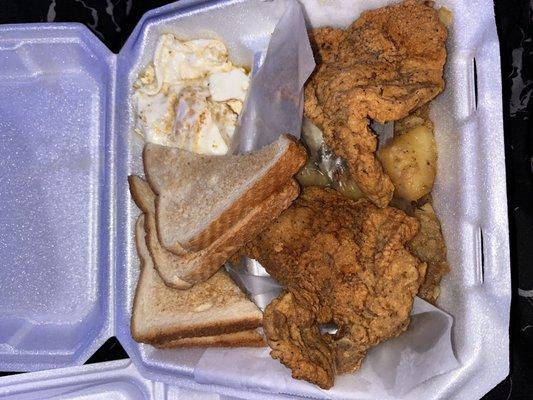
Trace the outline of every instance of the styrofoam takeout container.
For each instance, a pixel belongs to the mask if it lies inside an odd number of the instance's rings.
[[[143,377],[131,361],[126,359],[83,366],[55,369],[10,376],[3,379],[0,384],[0,398],[7,400],[39,400],[46,399],[67,400],[227,400],[239,399],[235,396],[221,395],[191,381],[182,380],[180,386],[166,384],[162,382],[154,382]]]
[[[133,342],[129,330],[131,306],[139,265],[133,244],[133,222],[139,212],[129,197],[126,175],[141,172],[140,153],[143,141],[132,132],[131,86],[141,68],[151,60],[158,35],[169,31],[183,38],[219,37],[227,44],[233,62],[252,67],[266,50],[271,32],[290,0],[261,1],[257,0],[181,1],[145,14],[120,53],[115,56],[83,26],[76,24],[39,24],[0,26],[0,259],[0,370],[25,371],[82,364],[108,337],[116,335],[144,377],[170,383],[190,381],[203,349],[161,350]],[[411,399],[478,398],[508,374],[508,333],[510,290],[509,261],[499,53],[492,3],[487,0],[436,2],[449,8],[454,16],[447,45],[446,90],[431,104],[439,155],[438,175],[434,191],[435,208],[442,221],[451,271],[444,281],[438,306],[454,316],[453,346],[461,368],[427,381],[403,397]],[[388,1],[303,0],[310,25],[348,25],[362,10],[386,5]],[[230,394],[246,393],[244,389],[213,388]],[[363,388],[354,388],[354,398],[366,398]],[[259,382],[250,382],[247,389],[259,387]]]

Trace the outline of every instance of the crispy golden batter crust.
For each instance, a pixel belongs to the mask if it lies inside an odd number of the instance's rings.
[[[287,287],[287,291],[267,307],[264,316],[264,327],[273,356],[292,369],[294,377],[310,381],[326,389],[333,385],[335,371],[342,373],[357,370],[369,347],[400,333],[408,326],[413,299],[424,277],[425,266],[405,248],[405,244],[415,236],[418,230],[418,222],[401,211],[391,207],[379,208],[366,200],[354,201],[344,197],[334,190],[311,187],[305,188],[300,198],[252,242],[244,248],[244,253],[260,262],[275,279]],[[339,329],[336,335],[320,334],[319,324],[335,323]]]
[[[376,137],[369,127],[369,119],[382,123],[402,118],[429,101],[442,91],[444,86],[442,75],[446,56],[445,43],[447,35],[446,27],[440,22],[437,12],[429,2],[408,0],[396,5],[366,12],[346,30],[327,28],[317,29],[311,32],[311,39],[317,58],[317,68],[307,84],[305,91],[305,114],[323,130],[326,142],[336,153],[347,160],[351,173],[362,191],[372,202],[380,207],[386,206],[391,200],[394,187],[374,155],[377,145]]]
[[[420,229],[418,233],[408,244],[409,250],[427,265],[426,275],[417,295],[431,303],[435,303],[440,294],[440,283],[443,277],[449,272],[450,268],[447,260],[446,247],[441,228],[440,223],[430,203],[427,203],[420,208],[415,209],[414,214],[420,224]]]

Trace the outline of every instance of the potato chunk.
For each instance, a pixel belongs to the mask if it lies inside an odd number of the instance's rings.
[[[395,187],[397,196],[410,201],[414,201],[429,193],[433,186],[436,173],[436,164],[437,158],[436,145],[433,132],[424,126],[419,126],[399,136],[394,137],[391,142],[384,146],[379,152],[379,156],[385,171],[391,179]]]

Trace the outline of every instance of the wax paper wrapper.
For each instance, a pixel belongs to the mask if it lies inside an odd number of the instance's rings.
[[[429,303],[417,297],[414,301],[409,328],[398,337],[384,342],[370,350],[360,370],[356,373],[337,376],[334,387],[326,391],[304,381],[296,381],[292,379],[290,370],[277,361],[271,358],[269,348],[252,348],[242,349],[237,352],[231,349],[207,349],[195,369],[195,380],[201,383],[212,383],[254,390],[261,390],[329,398],[394,398],[408,392],[419,384],[432,377],[457,368],[459,364],[452,349],[451,334],[453,318]],[[270,301],[281,293],[282,288],[263,268],[257,261],[243,258],[242,263],[237,269],[229,264],[225,267],[238,284],[249,294],[251,299],[263,310]]]
[[[270,357],[268,348],[232,349],[207,349],[194,370],[195,380],[201,383],[227,385],[246,389],[322,397],[339,397],[382,398],[401,395],[427,379],[455,368],[459,365],[453,353],[451,339],[452,317],[421,299],[415,298],[410,327],[405,333],[370,350],[361,370],[354,374],[338,376],[334,387],[327,392],[307,382],[293,380],[289,369]],[[232,150],[239,153],[251,151],[274,141],[283,133],[289,133],[300,138],[303,106],[303,85],[315,66],[301,9],[297,2],[291,2],[274,31],[265,57],[254,70],[251,85],[236,133]],[[235,280],[262,310],[281,293],[282,288],[262,267],[257,261],[244,258],[238,269],[229,264],[225,267]]]
[[[303,106],[303,85],[315,67],[315,63],[309,41],[307,36],[305,23],[300,5],[295,1],[290,3],[277,25],[271,37],[266,55],[259,69],[253,71],[253,76],[232,146],[233,152],[248,152],[273,142],[282,134],[287,133],[299,138],[301,129]]]

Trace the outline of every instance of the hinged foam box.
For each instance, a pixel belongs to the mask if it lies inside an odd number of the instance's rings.
[[[116,335],[144,377],[168,383],[191,381],[203,349],[160,350],[133,341],[129,328],[131,308],[139,267],[133,241],[133,223],[139,212],[128,194],[127,175],[142,172],[140,153],[143,142],[133,131],[134,118],[130,100],[132,85],[141,69],[150,62],[158,36],[170,32],[182,38],[218,37],[226,43],[234,63],[251,66],[265,52],[273,29],[291,0],[245,0],[181,1],[149,12],[142,18],[119,54],[112,54],[86,27],[76,24],[37,24],[0,26],[0,301],[0,371],[26,371],[80,365],[109,337]],[[443,0],[436,3],[454,12],[447,45],[448,56],[445,68],[446,90],[432,102],[431,112],[438,146],[438,177],[433,191],[435,207],[442,223],[451,271],[443,282],[438,306],[454,317],[452,342],[461,367],[425,382],[403,397],[409,399],[479,398],[508,374],[508,338],[510,279],[499,51],[492,1],[486,0]],[[347,26],[362,10],[387,5],[388,1],[301,0],[310,26]],[[261,382],[249,382],[246,388],[215,388],[219,391],[249,397]],[[364,387],[354,387],[353,398],[367,398]],[[260,388],[264,391],[277,392],[277,387]],[[284,389],[288,394],[311,395]]]

